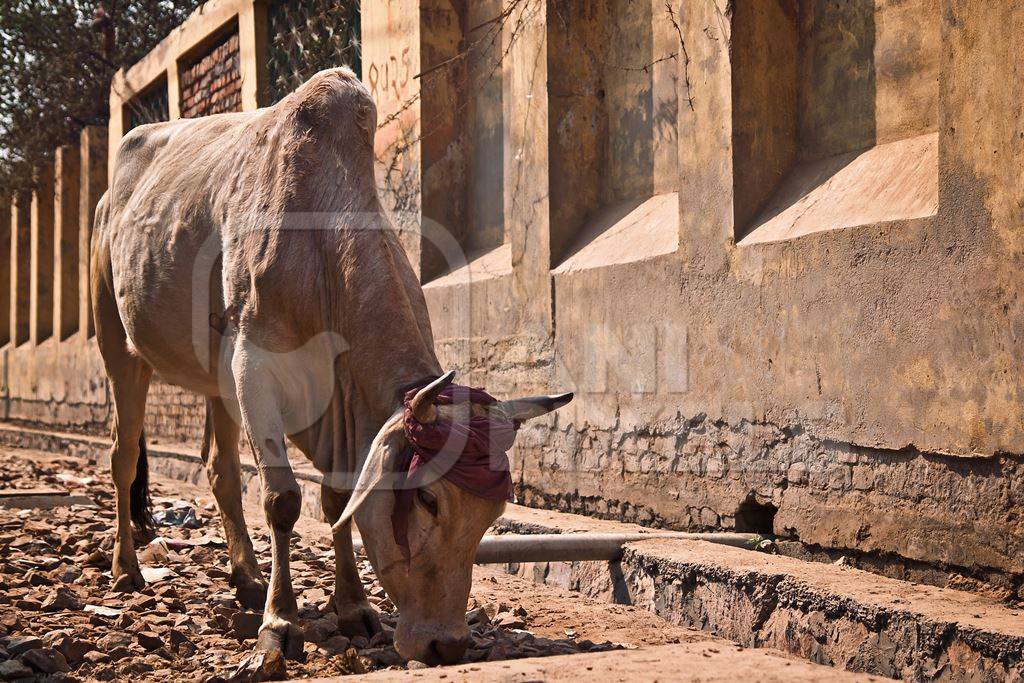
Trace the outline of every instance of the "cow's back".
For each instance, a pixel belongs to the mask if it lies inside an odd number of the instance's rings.
[[[213,396],[218,392],[215,356],[209,353],[210,313],[220,313],[226,305],[248,332],[270,334],[259,341],[269,347],[296,347],[326,328],[340,332],[354,343],[350,354],[358,367],[373,368],[374,395],[399,381],[389,375],[430,374],[437,369],[425,306],[416,277],[378,202],[373,171],[373,140],[377,114],[368,93],[349,70],[323,71],[276,105],[255,112],[223,115],[146,126],[131,132],[122,143],[117,159],[101,247],[109,250],[116,300],[125,329],[137,352],[165,379]]]
[[[106,218],[97,224],[97,248],[108,250],[113,288],[121,320],[134,349],[166,379],[208,394],[216,393],[216,359],[202,348],[209,349],[209,308],[222,309],[220,258],[223,222],[214,214],[216,198],[226,180],[232,159],[244,156],[245,130],[256,114],[245,113],[146,125],[133,130],[122,141],[116,158],[112,185],[107,197]]]

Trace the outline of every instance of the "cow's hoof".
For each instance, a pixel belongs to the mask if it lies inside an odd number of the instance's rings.
[[[339,632],[350,638],[358,636],[363,636],[369,639],[382,630],[379,618],[376,611],[368,604],[359,604],[342,607],[336,606],[339,622]]]
[[[125,571],[116,576],[112,586],[112,591],[119,593],[130,593],[142,590],[145,586],[145,581],[141,573],[136,567]]]
[[[296,624],[280,619],[272,619],[261,626],[257,639],[256,649],[265,652],[281,652],[287,660],[304,660],[304,639],[302,631]]]
[[[242,574],[233,572],[230,584],[235,590],[236,599],[242,608],[252,610],[261,610],[265,606],[268,587],[264,581],[251,578]]]

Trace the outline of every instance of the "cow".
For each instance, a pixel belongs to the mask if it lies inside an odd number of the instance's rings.
[[[145,529],[149,520],[144,415],[152,375],[207,397],[207,426],[202,453],[223,524],[231,563],[230,581],[242,606],[265,608],[256,649],[301,657],[303,642],[289,570],[289,536],[300,514],[301,493],[286,453],[286,438],[322,473],[322,512],[331,525],[336,559],[334,605],[343,634],[373,636],[381,626],[362,589],[351,539],[354,520],[379,579],[401,613],[394,644],[402,656],[430,663],[458,662],[470,641],[465,616],[475,549],[505,503],[476,495],[440,477],[419,487],[408,524],[408,549],[399,546],[390,521],[397,495],[387,485],[409,446],[403,417],[410,409],[422,423],[493,414],[517,424],[566,404],[573,395],[538,396],[488,405],[433,404],[453,379],[437,362],[423,290],[376,193],[373,150],[378,113],[368,91],[349,69],[324,70],[273,106],[258,110],[138,126],[122,138],[108,191],[98,205],[91,247],[91,296],[98,345],[114,399],[111,466],[117,513],[111,589],[127,593],[144,587],[133,543],[132,528]],[[262,505],[271,534],[272,567],[268,586],[261,573],[243,517],[238,447],[243,431],[258,468]]]

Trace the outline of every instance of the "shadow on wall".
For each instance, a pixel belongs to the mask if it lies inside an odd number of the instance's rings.
[[[736,3],[732,37],[733,85],[734,215],[737,241],[753,229],[755,217],[761,223],[771,216],[758,216],[791,171],[800,165],[830,157],[838,159],[815,178],[816,187],[826,182],[852,160],[839,155],[871,147],[877,143],[876,103],[877,91],[875,58],[876,34],[874,0],[854,0],[839,3],[816,0],[767,0]]]

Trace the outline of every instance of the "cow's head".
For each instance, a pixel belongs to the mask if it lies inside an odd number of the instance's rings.
[[[409,558],[407,562],[394,538],[391,518],[395,507],[394,472],[409,444],[403,426],[402,409],[388,420],[374,440],[349,504],[335,526],[345,525],[353,515],[362,536],[364,547],[380,581],[400,612],[394,646],[403,657],[431,663],[453,663],[460,660],[471,641],[465,615],[471,584],[474,557],[482,536],[504,509],[504,501],[487,500],[466,491],[441,478],[417,489],[407,531]],[[570,402],[572,394],[524,398],[485,406],[477,404],[435,405],[434,399],[454,378],[450,372],[419,391],[409,405],[417,420],[425,424],[441,420],[460,420],[471,414],[482,416],[497,410],[500,416],[518,422],[542,415]]]

